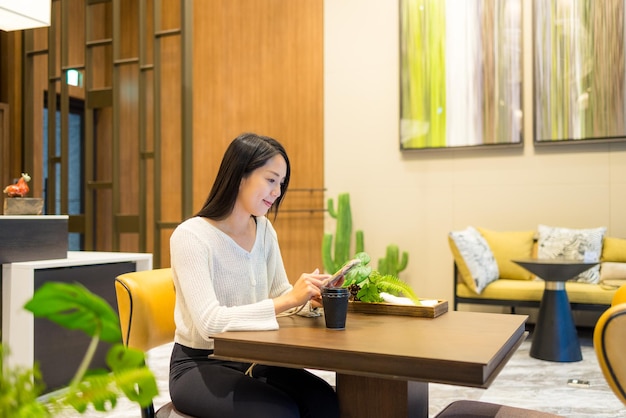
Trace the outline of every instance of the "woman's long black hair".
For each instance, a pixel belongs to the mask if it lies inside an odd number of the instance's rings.
[[[265,165],[267,161],[277,155],[281,155],[285,160],[287,169],[285,178],[281,186],[281,194],[274,202],[270,210],[276,216],[280,205],[286,193],[290,178],[290,163],[284,147],[276,140],[272,138],[251,133],[244,133],[233,140],[225,152],[213,186],[203,206],[196,215],[215,220],[225,219],[233,210],[238,194],[241,181],[248,176],[256,169]]]

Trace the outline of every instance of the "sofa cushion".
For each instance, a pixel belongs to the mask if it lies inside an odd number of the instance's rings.
[[[611,237],[605,237],[604,239],[601,256],[601,261],[612,262],[626,262],[626,239],[617,238]]]
[[[465,230],[449,232],[449,243],[454,259],[465,282],[474,292],[480,294],[485,287],[490,283],[498,279],[499,275],[498,266],[493,254],[486,241],[483,237],[475,228],[468,226]]]
[[[600,269],[600,284],[603,286],[618,288],[625,284],[626,284],[626,263],[616,262],[602,262]]]
[[[476,295],[465,283],[457,283],[456,288],[456,295],[460,297],[489,300],[532,301],[540,302],[542,298],[545,287],[545,281],[536,279],[527,281],[515,280],[499,279],[490,284],[480,295]],[[617,289],[613,287],[609,287],[593,284],[568,281],[565,285],[569,302],[572,303],[610,305]]]
[[[606,232],[606,227],[601,227],[589,229],[574,229],[539,225],[538,230],[538,257],[546,259],[582,260],[589,261],[599,261],[602,250],[603,237]],[[580,274],[572,280],[588,283],[599,283],[600,278],[599,265]]]
[[[532,278],[532,274],[518,265],[512,262],[513,259],[524,259],[532,257],[535,231],[494,231],[479,227],[478,230],[485,239],[494,255],[498,266],[499,274],[500,279],[528,280]]]

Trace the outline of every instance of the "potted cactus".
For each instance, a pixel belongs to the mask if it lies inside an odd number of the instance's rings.
[[[361,265],[348,273],[344,286],[349,286],[352,293],[351,300],[366,302],[382,302],[381,291],[395,295],[403,294],[419,305],[419,300],[409,286],[398,278],[399,273],[405,269],[408,263],[408,253],[403,251],[401,255],[397,245],[391,244],[387,246],[386,255],[378,260],[378,270],[373,270],[369,265],[371,259],[364,249],[364,235],[362,229],[355,232],[357,258],[361,259]],[[336,222],[335,234],[325,233],[322,244],[322,257],[325,270],[330,273],[336,272],[351,258],[352,240],[352,217],[349,193],[342,193],[338,195],[336,208],[332,198],[328,198],[328,213]]]
[[[350,259],[352,240],[352,218],[350,202],[350,197],[348,193],[338,194],[336,209],[332,198],[328,198],[328,212],[331,217],[336,220],[336,231],[334,235],[330,233],[325,233],[323,237],[322,246],[322,257],[325,270],[330,273],[338,271],[344,263]],[[356,242],[356,253],[364,251],[364,244],[363,231],[357,230],[355,234]]]
[[[337,206],[335,207],[334,200],[329,198],[327,204],[329,216],[336,220],[335,234],[329,233],[324,233],[322,244],[322,258],[325,271],[332,273],[338,271],[341,266],[350,259],[350,255],[356,253],[364,252],[364,234],[362,230],[356,230],[355,235],[355,251],[352,253],[352,215],[350,203],[350,195],[347,193],[340,193],[337,198]],[[398,246],[394,244],[388,244],[385,257],[378,260],[378,270],[383,275],[392,275],[398,277],[399,273],[407,268],[408,260],[408,254],[405,250],[400,254]]]

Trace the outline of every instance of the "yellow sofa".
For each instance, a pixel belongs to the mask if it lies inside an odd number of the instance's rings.
[[[493,231],[482,228],[476,228],[490,247],[499,269],[499,277],[478,290],[464,260],[451,236],[449,236],[449,244],[454,260],[454,297],[453,306],[456,311],[459,304],[506,306],[514,313],[516,307],[539,307],[544,289],[544,281],[534,276],[510,260],[537,257],[538,245],[535,231]],[[602,250],[600,258],[600,278],[597,283],[589,283],[570,281],[566,282],[566,290],[573,310],[585,310],[604,311],[609,307],[616,291],[621,285],[626,284],[626,239],[607,237],[602,239]]]

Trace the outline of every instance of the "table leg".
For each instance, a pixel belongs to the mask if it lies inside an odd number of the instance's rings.
[[[428,417],[428,382],[407,381],[341,374],[336,375],[336,388],[340,404],[341,418],[368,418],[395,417],[424,418]]]
[[[532,337],[530,355],[539,359],[560,362],[573,362],[583,360],[580,346],[564,282],[546,281],[546,285],[540,306],[537,322]]]

